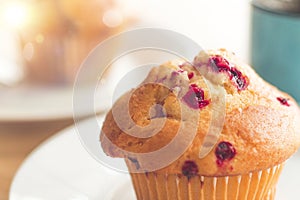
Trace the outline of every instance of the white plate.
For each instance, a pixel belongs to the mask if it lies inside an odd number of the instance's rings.
[[[134,199],[134,194],[129,175],[112,170],[102,165],[92,158],[81,144],[74,127],[70,127],[50,139],[40,146],[27,158],[18,171],[13,181],[10,192],[10,200],[17,200],[75,200],[87,199],[92,200],[96,199],[107,200],[129,200]],[[279,182],[276,200],[295,200],[299,199],[299,195],[300,175],[299,171],[300,167],[300,154],[298,153],[290,159],[287,163]],[[91,124],[94,120],[86,120],[79,125],[86,127],[86,130],[99,132],[99,130],[90,130]],[[103,118],[97,120],[101,123]]]
[[[23,121],[33,121],[54,120],[58,120],[65,119],[73,117],[73,86],[65,87],[55,87],[21,86],[19,87],[14,87],[10,88],[4,87],[0,87],[0,122]],[[87,109],[83,109],[75,116],[82,118],[94,114]],[[109,107],[106,103],[102,101],[101,103],[95,104],[96,108],[96,112],[102,111]],[[85,93],[86,88],[79,88],[80,92]]]
[[[71,127],[52,137],[41,145],[27,158],[18,171],[11,185],[10,196],[10,200],[72,200],[95,200],[93,199],[109,200],[113,199],[118,200],[124,199],[125,200],[134,199],[134,193],[130,183],[130,178],[128,174],[117,172],[106,167],[94,160],[81,144],[74,127]],[[90,131],[90,121],[88,120],[81,123]]]
[[[49,119],[60,119],[65,118],[72,117],[72,88],[46,87],[38,87],[24,86],[26,87],[0,88],[0,111],[0,121],[33,121]]]

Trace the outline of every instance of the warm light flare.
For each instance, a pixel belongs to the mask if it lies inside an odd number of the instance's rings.
[[[29,15],[29,9],[27,5],[21,2],[13,2],[15,3],[10,3],[5,6],[4,7],[2,13],[3,16],[2,16],[4,23],[5,24],[14,28],[20,28],[24,26],[28,21]]]

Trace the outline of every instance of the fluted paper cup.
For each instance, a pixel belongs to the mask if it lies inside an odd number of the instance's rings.
[[[283,163],[271,168],[242,175],[217,177],[211,177],[198,175],[188,178],[180,174],[160,174],[155,172],[145,173],[131,173],[132,182],[135,190],[136,196],[138,200],[272,200],[275,198],[276,186],[278,179],[283,167]]]

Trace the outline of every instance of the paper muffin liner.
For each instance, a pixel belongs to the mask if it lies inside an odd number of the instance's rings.
[[[276,186],[278,179],[283,167],[283,163],[271,168],[242,175],[218,177],[199,176],[194,176],[190,178],[182,175],[159,174],[154,172],[146,173],[131,173],[131,176],[135,191],[137,200],[272,200],[275,198]]]

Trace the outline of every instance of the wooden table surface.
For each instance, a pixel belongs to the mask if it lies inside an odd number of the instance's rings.
[[[17,170],[20,166],[28,154],[42,142],[60,130],[74,123],[72,119],[67,119],[62,121],[40,122],[20,122],[0,123],[0,200],[9,200],[9,191],[12,180]]]

